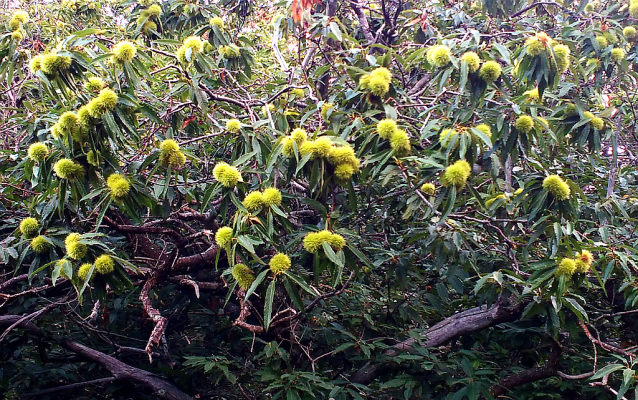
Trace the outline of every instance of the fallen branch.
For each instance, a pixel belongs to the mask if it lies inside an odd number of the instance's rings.
[[[6,328],[4,332],[0,336],[0,342],[2,342],[7,335],[11,332],[11,330],[17,327],[26,326],[32,321],[42,315],[47,313],[53,309],[69,301],[72,295],[68,295],[59,301],[51,303],[43,308],[28,315],[20,317],[14,322]]]
[[[2,292],[14,285],[20,282],[28,279],[28,274],[23,274],[15,277],[7,280],[7,281],[0,283],[0,292]]]
[[[32,334],[39,337],[43,337],[43,334],[39,327],[32,323],[24,319],[24,317],[16,315],[10,315],[8,316],[0,316],[0,329],[5,329],[15,327],[15,328],[24,329],[28,331]]]
[[[241,309],[240,314],[237,319],[233,323],[233,325],[238,326],[247,330],[255,334],[264,332],[264,328],[260,326],[247,323],[246,320],[251,314],[250,309],[249,309],[252,305],[248,299],[241,300],[245,297],[245,293],[242,289],[237,289],[236,294],[238,299],[240,299]]]
[[[119,224],[105,215],[103,218],[104,221],[115,229],[123,233],[142,234],[164,234],[169,236],[178,242],[180,242],[183,238],[181,234],[174,230],[169,228],[142,225],[140,226],[121,224]]]
[[[206,290],[210,290],[215,291],[220,289],[224,286],[220,283],[214,282],[199,282],[195,281],[191,278],[186,276],[175,276],[168,279],[171,282],[178,284],[182,286],[187,286],[192,287],[194,291],[197,298],[201,297],[200,296],[200,289]]]
[[[154,327],[146,345],[145,350],[148,355],[150,364],[153,360],[152,355],[153,354],[152,349],[153,345],[158,345],[162,335],[166,327],[167,321],[156,308],[153,307],[150,298],[150,290],[154,287],[157,282],[157,277],[153,276],[145,282],[140,294],[139,298],[143,305],[145,311],[154,323]]]
[[[424,339],[427,338],[426,347],[438,347],[453,339],[463,335],[479,331],[501,323],[516,320],[526,304],[526,302],[511,304],[505,299],[503,299],[490,307],[484,306],[476,307],[453,315],[438,323],[421,335]],[[411,338],[397,344],[393,348],[400,351],[408,351],[412,350],[415,339]]]

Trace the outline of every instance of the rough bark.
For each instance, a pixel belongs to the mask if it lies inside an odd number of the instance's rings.
[[[24,274],[12,278],[7,280],[7,281],[0,283],[0,293],[4,291],[14,285],[20,282],[28,279],[28,274]]]
[[[66,338],[62,338],[58,341],[63,348],[91,361],[95,362],[103,367],[111,373],[115,379],[136,383],[144,386],[152,390],[160,398],[170,400],[193,400],[192,398],[170,383],[152,373],[131,366],[122,362],[111,356],[90,348]],[[15,315],[0,316],[0,329],[4,329],[19,321],[24,317]],[[17,327],[28,330],[31,333],[39,337],[43,336],[42,330],[34,324],[26,321],[20,323]]]
[[[219,249],[214,244],[202,253],[179,258],[179,249],[189,241],[173,229],[148,225],[136,226],[128,224],[124,217],[119,216],[114,220],[104,215],[104,221],[113,228],[127,235],[131,244],[143,254],[157,261],[150,276],[143,285],[139,298],[143,305],[145,311],[154,323],[154,328],[148,340],[146,348],[150,362],[152,362],[153,346],[159,344],[164,334],[168,320],[162,316],[159,310],[154,307],[151,300],[150,291],[164,280],[171,272],[175,272],[180,269],[184,269],[214,260]],[[175,247],[170,251],[162,250],[149,239],[148,234],[159,235],[165,235],[174,240]],[[196,294],[200,288],[196,287]]]
[[[511,304],[509,300],[501,300],[490,307],[484,306],[476,307],[451,316],[445,319],[424,332],[422,336],[425,340],[425,347],[436,347],[444,344],[463,335],[478,332],[501,323],[513,321],[517,319],[525,306],[526,302],[518,302]],[[351,382],[366,384],[376,378],[384,365],[368,363],[352,375]],[[408,339],[397,344],[391,349],[386,352],[386,356],[391,357],[395,356],[401,352],[413,351],[414,339]]]
[[[140,384],[152,389],[156,396],[164,399],[173,400],[193,400],[192,398],[167,381],[149,372],[133,367],[105,354],[65,338],[61,340],[60,344],[66,349],[89,359],[99,364],[106,369],[118,380],[123,380]]]
[[[177,260],[174,270],[181,270],[186,268],[195,266],[201,264],[209,263],[214,261],[217,255],[219,248],[215,245],[213,245],[202,253],[197,254],[189,256],[182,257]]]
[[[141,290],[139,298],[147,315],[154,321],[154,328],[149,338],[145,349],[149,357],[149,362],[152,362],[152,353],[153,345],[158,345],[164,334],[168,321],[152,304],[150,293],[151,289],[162,280],[171,269],[176,262],[179,254],[178,250],[175,249],[169,253],[163,253],[159,259],[156,267],[153,271],[151,277],[146,281]]]

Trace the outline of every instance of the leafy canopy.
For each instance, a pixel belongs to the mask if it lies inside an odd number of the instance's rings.
[[[1,84],[0,217],[0,390],[13,400],[29,393],[44,398],[188,398],[356,399],[599,398],[637,398],[635,357],[637,345],[636,162],[636,2],[539,2],[492,0],[480,2],[312,1],[279,2],[104,1],[56,0],[5,11],[0,21],[0,80]]]

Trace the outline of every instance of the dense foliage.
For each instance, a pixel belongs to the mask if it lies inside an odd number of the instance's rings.
[[[532,2],[508,0],[474,2],[294,0],[290,2],[155,0],[54,1],[11,5],[0,19],[0,243],[0,391],[6,398],[145,399],[318,399],[637,398],[638,302],[636,111],[638,1]]]

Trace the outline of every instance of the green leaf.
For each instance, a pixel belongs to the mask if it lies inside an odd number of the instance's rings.
[[[346,248],[351,251],[354,255],[368,267],[372,269],[374,266],[370,260],[352,243],[348,242]]]
[[[340,42],[342,41],[342,36],[341,31],[337,23],[333,21],[329,23],[331,33],[333,33],[337,40]]]
[[[313,296],[317,296],[320,294],[317,290],[312,288],[301,278],[297,276],[289,271],[285,271],[284,274],[291,279],[296,283],[303,289],[308,293]]]
[[[462,91],[464,89],[467,83],[468,75],[468,65],[466,61],[461,61],[461,73],[459,87]]]
[[[621,364],[611,364],[602,368],[595,373],[590,379],[593,380],[601,378],[604,376],[612,374],[614,372],[625,368],[625,366]]]
[[[323,218],[327,217],[327,211],[323,204],[313,199],[304,197],[302,197],[298,199],[298,200],[312,207],[321,212],[321,214]]]
[[[571,298],[565,298],[563,299],[567,302],[566,304],[577,316],[580,320],[584,320],[588,321],[588,316],[585,310],[584,309],[575,299]]]
[[[305,312],[305,308],[302,300],[298,291],[295,286],[293,286],[294,281],[287,276],[285,276],[283,281],[285,289],[293,303],[296,308],[302,312]]]
[[[340,267],[343,268],[344,265],[342,260],[337,257],[335,253],[328,243],[324,242],[322,245],[324,251],[329,260]]]
[[[243,247],[251,253],[255,253],[255,250],[252,243],[251,242],[245,235],[241,235],[237,237],[237,242]]]
[[[445,210],[441,216],[440,221],[443,222],[447,217],[454,207],[457,193],[456,187],[452,186],[450,187],[449,187],[447,192],[448,196]]]
[[[64,270],[65,274],[70,268],[72,272],[72,268],[68,260],[64,259],[59,262],[56,262],[54,268],[52,272],[52,284],[55,286],[57,279],[58,279]]]
[[[269,285],[267,289],[266,294],[264,308],[264,327],[267,332],[270,325],[272,315],[274,296],[275,291],[276,279],[273,279]]]
[[[270,269],[266,269],[260,273],[246,292],[245,300],[246,298],[247,300],[250,296],[263,281]]]

